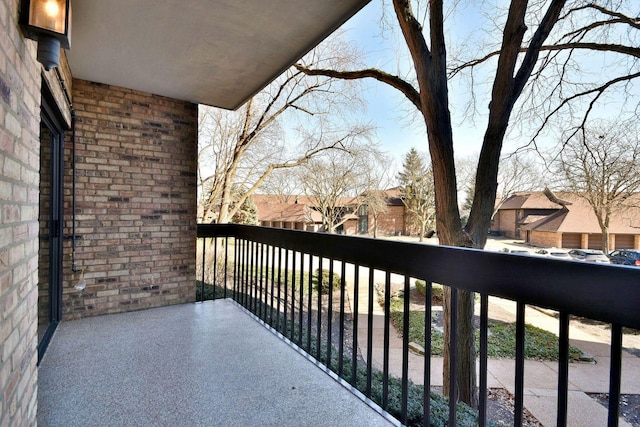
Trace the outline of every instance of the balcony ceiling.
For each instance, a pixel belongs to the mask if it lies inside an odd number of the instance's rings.
[[[298,0],[167,0],[160,1],[142,0],[112,0],[106,1],[74,0],[71,48],[68,57],[74,77],[97,82],[130,88],[183,100],[231,109],[237,108],[281,73],[364,6],[370,0],[326,0],[320,1]]]

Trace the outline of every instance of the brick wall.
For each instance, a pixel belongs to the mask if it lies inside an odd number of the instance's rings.
[[[405,218],[405,211],[404,206],[389,206],[385,212],[379,214],[378,219],[378,233],[382,235],[393,235],[406,233]],[[373,234],[374,219],[370,213],[369,218],[369,222],[370,234]]]
[[[562,236],[560,233],[532,230],[530,233],[530,239],[529,243],[537,246],[544,247],[555,247],[559,248],[562,247]],[[522,233],[525,234],[524,230]]]
[[[24,39],[17,24],[19,5],[19,0],[0,0],[0,426],[20,426],[35,425],[37,376],[37,296],[38,229],[39,131],[41,68],[35,59],[37,47],[33,41]]]
[[[71,273],[71,256],[65,256],[63,307],[63,319],[69,319],[195,301],[196,187],[197,153],[197,105],[123,88],[73,79],[73,99],[76,112],[76,265],[78,272]],[[65,234],[71,234],[71,167],[66,170],[65,221]],[[82,292],[74,289],[83,269],[87,286]],[[65,253],[70,253],[70,241],[66,241]]]
[[[503,236],[511,238],[517,238],[516,233],[516,224],[517,220],[516,216],[517,210],[501,210],[495,215],[500,217],[497,222],[499,225],[499,230]]]

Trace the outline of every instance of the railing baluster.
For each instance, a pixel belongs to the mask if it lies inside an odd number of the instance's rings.
[[[255,313],[255,299],[254,297],[256,289],[255,274],[255,258],[257,243],[252,240],[250,245],[249,260],[249,267],[248,274],[249,278],[248,283],[249,287],[248,298],[249,296],[248,302],[249,308],[251,312]]]
[[[238,270],[238,301],[242,306],[243,302],[243,295],[244,283],[243,279],[244,275],[244,250],[245,240],[240,238],[239,247]]]
[[[367,370],[366,395],[367,397],[371,398],[372,386],[372,363],[373,365],[372,356],[373,334],[373,305],[375,296],[374,295],[374,277],[375,271],[373,268],[369,268],[368,295],[367,329]]]
[[[352,334],[351,374],[351,384],[355,387],[357,386],[358,346],[359,311],[359,274],[360,266],[356,263],[354,266],[354,290],[352,320],[353,329]]]
[[[480,350],[479,359],[479,412],[478,419],[479,427],[485,427],[487,422],[487,387],[488,343],[488,295],[484,293],[480,295],[480,339],[479,346]]]
[[[608,427],[617,427],[619,423],[619,410],[622,367],[622,337],[623,339],[622,327],[618,324],[611,324],[611,353],[609,389],[608,416]]]
[[[254,293],[253,291],[254,297],[253,301],[254,305],[254,313],[259,317],[260,306],[259,303],[260,275],[259,250],[260,244],[261,243],[255,242],[254,263]]]
[[[218,244],[218,238],[214,237],[214,261],[213,282],[213,294],[212,299],[216,300],[216,291],[217,280],[218,258],[218,254],[217,250]]]
[[[308,301],[307,308],[307,338],[306,349],[307,353],[311,353],[311,345],[312,323],[312,319],[313,303],[312,299],[313,291],[312,293],[313,281],[313,256],[309,253],[308,266],[308,292],[307,297]]]
[[[259,285],[259,242],[254,242],[253,258],[252,263],[252,267],[253,287],[252,296],[253,300],[252,302],[254,307],[253,312],[257,315],[259,315],[258,297]]]
[[[227,297],[227,288],[228,260],[228,255],[229,237],[225,237],[225,251],[224,272],[224,290],[223,292],[225,300]]]
[[[524,351],[525,329],[525,305],[521,302],[517,302],[516,317],[516,335],[515,368],[515,390],[514,413],[514,426],[521,427],[523,422],[523,417],[524,379]]]
[[[284,270],[284,302],[283,319],[282,334],[290,338],[288,330],[288,323],[287,325],[288,317],[288,296],[289,288],[288,284],[289,268],[288,264],[289,260],[289,250],[285,248],[284,253],[285,251]]]
[[[558,368],[558,384],[557,407],[557,427],[567,426],[568,383],[569,369],[569,316],[567,312],[559,312],[559,345]]]
[[[273,326],[274,322],[273,321],[274,303],[275,281],[275,246],[271,246],[271,280],[270,293],[269,316],[269,326]]]
[[[257,271],[256,267],[257,249],[257,242],[252,241],[250,248],[250,268],[249,272],[250,278],[250,289],[249,293],[250,297],[249,303],[250,309],[253,313],[256,313],[257,306],[256,306],[257,284]]]
[[[339,356],[338,374],[341,378],[343,376],[344,358],[344,337],[345,315],[345,291],[346,283],[345,279],[346,275],[346,263],[342,262],[341,264],[340,297],[340,305],[339,322],[340,326],[339,335],[339,349],[338,358]]]
[[[248,307],[249,298],[248,298],[250,282],[249,280],[250,274],[249,262],[250,248],[250,241],[245,239],[245,243],[243,248],[244,254],[244,260],[243,264],[244,268],[243,274],[244,280],[243,279],[244,288],[243,295],[244,307]]]
[[[268,323],[270,312],[270,298],[269,300],[271,294],[270,289],[270,284],[272,283],[270,279],[270,270],[271,272],[270,263],[270,251],[272,246],[267,243],[265,248],[264,275],[265,279],[264,290],[264,321]]]
[[[333,283],[334,261],[332,258],[329,258],[329,274],[328,283],[329,287],[328,294],[327,321],[327,366],[331,371],[332,367],[332,338],[333,296]]]
[[[458,392],[456,379],[457,375],[457,333],[456,335],[458,320],[458,293],[457,288],[451,286],[450,317],[449,368],[449,426],[456,426],[456,405],[458,397]]]
[[[242,275],[241,277],[242,265],[242,253],[243,239],[238,239],[236,248],[237,252],[237,273],[235,277],[236,284],[235,285],[237,289],[237,302],[242,304],[241,287]]]
[[[295,334],[296,330],[295,325],[295,305],[296,301],[295,297],[296,293],[295,291],[296,283],[296,263],[297,259],[295,249],[292,252],[292,259],[291,282],[291,318],[290,323],[291,327],[291,340],[295,342]]]
[[[322,294],[321,290],[322,276],[322,270],[323,258],[319,256],[319,262],[317,282],[317,330],[316,332],[317,336],[316,340],[317,340],[316,358],[321,361],[321,343],[322,321]]]
[[[391,288],[391,284],[390,271],[387,270],[385,276],[384,307],[384,333],[383,356],[383,377],[382,400],[382,408],[387,411],[388,408],[389,369],[390,331],[390,310]]]
[[[249,299],[248,297],[249,289],[249,268],[250,262],[249,260],[250,256],[250,252],[251,240],[245,240],[243,247],[243,271],[242,278],[243,290],[242,294],[243,298],[243,307],[248,308]]]
[[[278,247],[278,254],[277,259],[278,257],[277,266],[278,271],[277,274],[277,295],[276,299],[277,303],[276,314],[276,330],[279,331],[281,330],[280,318],[281,308],[281,299],[282,277],[282,247]]]
[[[303,334],[303,327],[304,305],[304,258],[304,252],[300,252],[300,279],[299,306],[298,315],[299,319],[298,326],[298,339],[297,344],[302,348]]]
[[[403,333],[402,356],[402,369],[401,386],[402,390],[401,399],[401,420],[403,424],[407,425],[408,388],[409,377],[409,334],[410,312],[410,276],[405,276],[403,292]]]
[[[264,250],[265,244],[261,242],[260,247],[259,268],[260,272],[259,293],[259,302],[260,304],[258,317],[264,320],[265,318],[265,305],[264,290],[265,282],[264,278],[265,274],[265,267]]]
[[[204,300],[204,288],[205,278],[206,256],[206,238],[202,238],[202,277],[200,289],[200,301],[203,302]]]
[[[233,297],[234,301],[238,302],[237,287],[238,278],[240,262],[239,259],[239,250],[240,242],[236,237],[234,240],[234,255],[233,278]]]
[[[423,384],[423,427],[430,427],[431,405],[430,393],[431,385],[431,341],[432,335],[431,331],[432,319],[432,300],[433,290],[432,282],[425,281],[425,320],[424,325],[425,347],[425,352],[423,361],[424,365]]]

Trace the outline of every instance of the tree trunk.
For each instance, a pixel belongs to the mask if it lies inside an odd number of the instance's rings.
[[[605,254],[616,248],[610,248],[610,235],[609,228],[611,213],[611,208],[600,210],[599,214],[598,210],[594,210],[598,219],[599,225],[601,230],[602,246],[602,250]]]
[[[229,213],[231,201],[232,177],[235,177],[235,171],[236,167],[232,166],[225,175],[224,184],[218,216],[218,223],[223,224],[229,222]]]
[[[373,217],[374,221],[373,234],[373,238],[377,238],[378,222],[378,214],[375,214]]]
[[[603,252],[607,253],[616,248],[611,248],[610,245],[610,235],[608,227],[606,227],[602,229],[602,248]]]
[[[435,194],[436,224],[440,244],[451,246],[463,246],[465,242],[458,206],[451,119],[448,107],[448,95],[446,61],[446,44],[444,38],[444,15],[442,2],[432,2],[429,18],[429,27],[432,51],[427,47],[422,34],[422,26],[414,19],[410,3],[406,0],[394,0],[394,8],[401,29],[412,57],[419,87],[421,109],[427,129],[429,148],[432,163]],[[458,290],[459,300],[457,330],[451,331],[450,314],[451,288],[445,288],[443,306],[444,328],[445,342],[452,333],[457,336],[456,361],[458,399],[475,408],[477,404],[474,337],[473,330],[473,294]],[[444,393],[449,394],[450,358],[448,343],[444,344]]]
[[[223,224],[228,223],[231,218],[230,211],[233,184],[235,179],[240,155],[240,149],[236,148],[236,152],[225,174],[218,218],[217,222]]]

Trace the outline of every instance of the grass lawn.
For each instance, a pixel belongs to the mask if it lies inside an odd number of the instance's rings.
[[[554,361],[558,360],[558,337],[554,334],[528,324],[525,324],[525,358],[529,359]],[[489,321],[488,356],[492,358],[515,358],[515,323],[505,323]],[[425,313],[421,311],[411,311],[409,315],[409,340],[419,344],[424,347],[425,343],[424,325]],[[403,331],[403,300],[398,297],[391,297],[391,320],[399,332]],[[443,334],[432,326],[431,330],[432,338],[431,342],[432,356],[443,356]],[[577,361],[583,353],[577,347],[569,346],[569,361]],[[479,331],[476,330],[476,351],[479,351]]]

